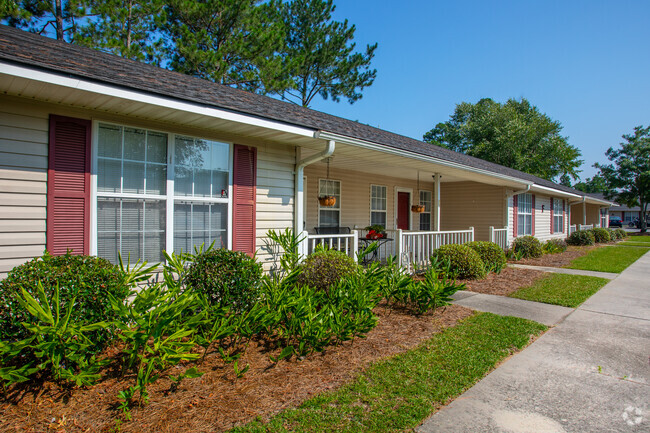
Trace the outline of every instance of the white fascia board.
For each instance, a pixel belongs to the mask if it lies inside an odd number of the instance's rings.
[[[4,74],[47,84],[55,85],[123,99],[193,113],[244,124],[288,133],[306,137],[314,137],[314,130],[284,123],[265,119],[255,116],[242,114],[227,110],[210,107],[202,104],[182,101],[174,98],[161,96],[142,91],[130,90],[114,85],[97,83],[93,81],[70,77],[60,74],[0,61],[0,74]]]
[[[533,186],[532,182],[516,178],[511,176],[503,175],[489,171],[475,168],[462,164],[444,160],[400,149],[393,148],[383,145],[364,140],[358,139],[324,131],[317,131],[314,135],[315,138],[331,140],[341,143],[400,156],[404,156],[412,159],[458,169],[499,179],[511,182],[520,186]]]
[[[532,186],[531,191],[535,192],[539,192],[558,197],[564,197],[569,198],[582,199],[582,196],[578,194],[572,193],[567,192],[548,187],[542,186],[536,184]]]

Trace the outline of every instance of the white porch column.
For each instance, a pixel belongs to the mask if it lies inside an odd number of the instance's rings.
[[[584,200],[582,203],[583,210],[582,208],[583,216],[583,220],[582,225],[586,225],[587,224],[586,215],[586,203]]]
[[[434,177],[435,181],[435,192],[434,207],[433,211],[434,215],[434,231],[440,231],[440,183],[441,175],[436,173]]]

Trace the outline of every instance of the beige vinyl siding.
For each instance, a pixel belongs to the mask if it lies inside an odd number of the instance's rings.
[[[489,227],[503,228],[507,220],[506,209],[506,200],[505,189],[502,187],[483,184],[469,181],[465,182],[450,182],[441,184],[441,230],[460,230],[475,227],[475,240],[489,241]]]
[[[257,162],[257,189],[256,212],[256,237],[257,259],[264,264],[265,269],[269,270],[277,260],[277,255],[268,244],[267,232],[272,229],[281,230],[293,227],[295,149],[291,146],[269,145],[258,145]]]
[[[538,194],[535,194],[535,235],[539,240],[543,242],[549,239],[558,238],[562,239],[567,237],[567,230],[566,226],[567,222],[567,216],[565,211],[564,226],[564,232],[551,233],[551,201],[552,197]],[[542,211],[542,205],[544,208]]]
[[[371,185],[377,185],[386,186],[387,204],[387,229],[394,229],[396,225],[395,211],[396,203],[396,187],[411,189],[411,203],[419,201],[419,194],[416,179],[410,180],[386,176],[349,171],[332,168],[330,170],[330,179],[341,181],[341,226],[353,229],[367,227],[370,223],[370,203]],[[318,162],[305,168],[305,174],[307,178],[307,188],[305,192],[306,208],[306,230],[314,234],[314,228],[319,225],[318,216],[318,191],[319,179],[326,179],[326,163]],[[419,214],[411,213],[411,230],[419,230]],[[420,189],[433,191],[433,183],[420,181]]]
[[[8,271],[34,257],[42,254],[45,249],[46,208],[48,151],[48,114],[41,110],[29,110],[10,104],[0,104],[0,278],[5,277]]]
[[[592,224],[595,225],[600,223],[600,205],[592,204],[586,204],[586,216],[587,214],[586,223],[588,225]],[[583,203],[579,203],[571,206],[571,224],[583,224]]]

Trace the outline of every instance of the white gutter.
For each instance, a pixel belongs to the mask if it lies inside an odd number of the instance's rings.
[[[310,157],[304,159],[296,163],[294,179],[294,234],[297,235],[303,231],[303,221],[304,217],[303,213],[304,205],[304,168],[309,165],[329,157],[334,153],[335,147],[335,141],[329,140],[325,149],[321,152]]]
[[[368,141],[345,136],[325,131],[318,131],[313,134],[315,138],[330,140],[334,140],[340,143],[347,144],[367,149],[399,156],[402,156],[421,161],[480,174],[512,182],[519,184],[532,185],[531,183],[511,176],[503,175],[486,170],[470,167],[466,165],[424,155],[418,153],[400,149],[393,148]]]
[[[305,128],[250,115],[241,114],[236,112],[212,107],[202,104],[183,101],[175,98],[155,95],[150,92],[131,90],[115,85],[97,83],[92,81],[69,77],[63,73],[55,73],[0,61],[0,73],[7,76],[31,80],[37,82],[123,99],[129,101],[138,102],[206,116],[253,126],[294,134],[305,137],[313,137],[314,129]]]
[[[521,190],[510,192],[512,193],[507,193],[506,195],[508,198],[513,196],[521,194],[526,193],[531,190],[532,184],[528,184],[526,188]]]
[[[582,196],[578,194],[561,191],[556,189],[539,185],[535,184],[532,188],[534,191],[545,192],[558,196],[576,198],[581,198]]]

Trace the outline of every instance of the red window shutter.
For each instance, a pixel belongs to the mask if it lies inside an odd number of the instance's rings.
[[[47,202],[47,250],[54,255],[63,255],[69,250],[75,255],[89,254],[90,221],[90,156],[91,122],[87,120],[50,115]]]
[[[551,222],[550,227],[550,232],[552,235],[555,231],[554,222],[554,200],[551,196],[550,201],[550,218]]]
[[[257,148],[239,145],[235,145],[234,150],[233,193],[233,249],[244,252],[252,256],[255,252],[256,226],[256,183],[257,165],[256,160]]]
[[[535,236],[535,212],[536,214],[535,205],[535,196],[533,193],[532,198],[532,214],[531,221],[532,219],[531,226],[531,231],[532,236]]]
[[[518,196],[516,195],[514,196],[513,197],[513,236],[517,238],[518,232]]]

